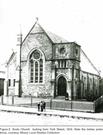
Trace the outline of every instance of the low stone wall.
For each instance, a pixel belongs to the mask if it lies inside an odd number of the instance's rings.
[[[81,102],[75,101],[73,102],[72,103],[72,109],[73,111],[77,111],[90,112],[95,112],[94,102],[93,104],[93,102],[89,102],[83,101]]]
[[[1,99],[1,103],[3,104],[12,105],[14,101],[13,97],[14,98],[13,96],[2,96]]]
[[[93,102],[79,101],[60,101],[56,102],[58,101],[53,101],[52,104],[52,109],[65,110],[77,111],[90,112],[95,112],[95,107]]]
[[[90,112],[95,112],[97,107],[101,104],[103,103],[103,96],[102,96],[95,101],[94,102],[82,101],[73,101],[61,99],[49,99],[51,98],[47,99],[38,98],[30,97],[21,97],[21,98],[14,96],[2,96],[1,99],[1,104],[8,105],[12,105],[17,106],[15,105],[19,106],[17,105],[24,106],[28,106],[37,107],[37,103],[41,101],[45,101],[46,103],[46,108],[51,109],[57,110],[74,111]]]

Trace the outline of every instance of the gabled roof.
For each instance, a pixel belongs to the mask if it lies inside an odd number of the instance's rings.
[[[73,42],[69,42],[65,39],[53,33],[45,31],[40,24],[36,21],[35,23],[30,30],[22,42],[22,45],[24,43],[27,38],[30,34],[37,34],[44,33],[48,38],[52,44],[67,44],[71,43],[75,44],[79,46],[77,43]],[[85,61],[89,62],[89,63],[92,68],[96,73],[97,74],[98,73],[99,74],[98,70],[97,70],[90,60],[88,59],[86,55],[82,57],[85,58]],[[16,54],[16,52],[13,52],[10,57],[7,64],[9,64],[12,59],[12,57],[13,59]],[[86,62],[81,61],[84,63]],[[92,71],[91,68],[90,71]]]
[[[59,43],[63,44],[61,43],[71,43],[69,42],[65,39],[51,32],[45,31],[40,24],[36,22],[30,30],[24,39],[22,43],[23,44],[27,37],[31,34],[37,34],[44,33],[48,38],[51,42],[51,43],[55,44]],[[71,42],[74,43],[76,42]]]
[[[43,33],[44,31],[44,30],[39,23],[36,22],[33,28],[31,29],[30,34]]]
[[[23,44],[27,38],[30,34],[37,34],[44,33],[48,38],[52,44],[56,44],[61,43],[59,44],[67,43],[71,43],[69,42],[63,38],[51,32],[48,32],[44,30],[40,24],[36,21],[35,23],[27,34],[22,42],[22,46]],[[7,63],[7,66],[9,64],[12,59],[16,54],[16,52],[13,52],[10,57]],[[76,42],[71,42],[74,43]]]
[[[18,52],[12,52],[12,53],[7,63],[7,66],[9,64],[16,54]]]
[[[53,42],[54,43],[66,43],[69,42],[65,39],[51,32],[46,32],[50,38]]]
[[[95,74],[100,76],[100,72],[98,70],[88,57],[82,49],[81,50],[81,54],[80,52],[81,56],[81,60],[80,65],[82,71],[84,71]]]

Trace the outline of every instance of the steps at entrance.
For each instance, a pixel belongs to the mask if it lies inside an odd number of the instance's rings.
[[[65,99],[65,96],[57,96],[56,99]]]

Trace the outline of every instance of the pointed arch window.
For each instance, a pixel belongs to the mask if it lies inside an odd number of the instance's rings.
[[[44,59],[43,55],[40,51],[36,50],[31,53],[33,54],[31,54],[29,59],[30,63],[30,83],[43,83],[44,68],[43,64],[44,66]]]
[[[35,65],[35,83],[38,83],[38,71],[39,65],[38,67],[38,62],[36,60]]]
[[[34,63],[32,59],[30,62],[30,70],[31,68],[30,73],[30,82],[33,82],[34,78]]]
[[[43,79],[43,61],[44,60],[40,59],[40,69],[39,82],[41,83]]]

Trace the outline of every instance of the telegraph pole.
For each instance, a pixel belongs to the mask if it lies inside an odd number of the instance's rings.
[[[20,98],[22,93],[21,84],[21,52],[22,40],[22,33],[20,33],[20,62],[19,75],[19,96]]]
[[[19,53],[20,53],[19,56],[19,92],[18,96],[21,97],[22,93],[21,80],[21,53],[22,41],[22,34],[21,32],[18,36],[18,39],[20,48]]]

